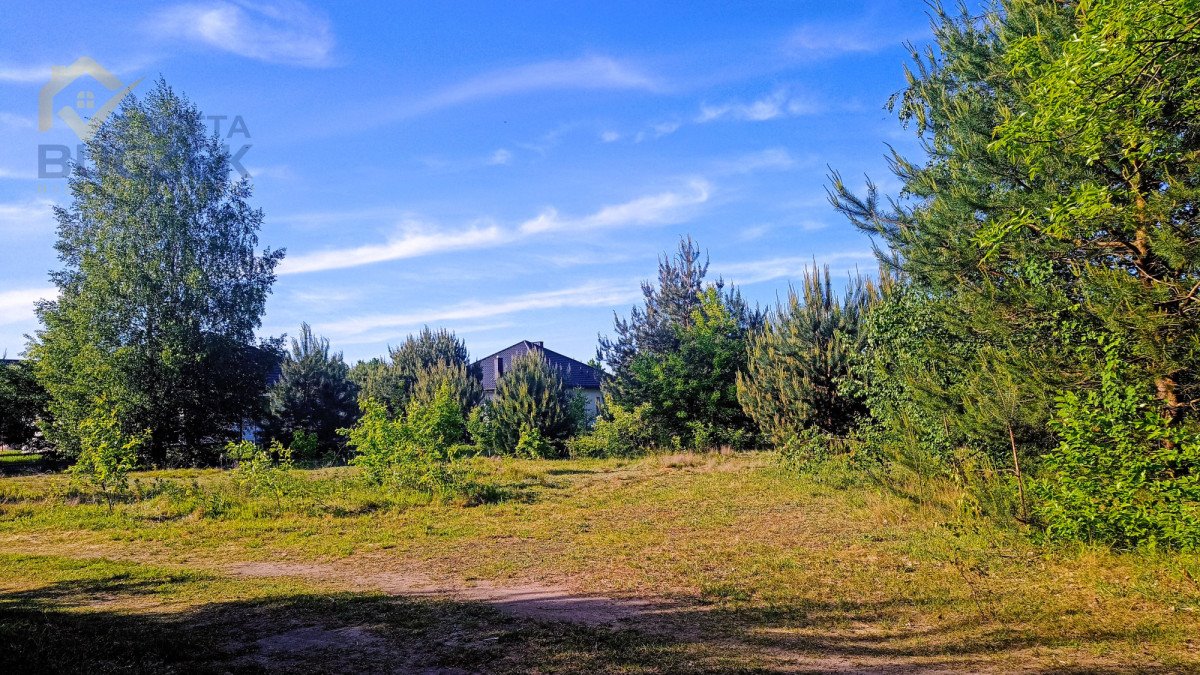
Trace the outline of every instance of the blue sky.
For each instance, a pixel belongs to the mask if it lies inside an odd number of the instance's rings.
[[[688,233],[711,253],[711,273],[736,283],[751,300],[770,303],[814,260],[838,270],[874,271],[869,242],[833,211],[824,197],[828,166],[859,184],[868,173],[889,193],[897,190],[883,159],[888,143],[914,154],[915,142],[883,105],[903,85],[904,41],[928,42],[930,31],[922,2],[600,3],[339,3],[201,0],[187,3],[22,3],[6,8],[0,50],[0,350],[17,355],[34,327],[32,301],[53,294],[46,272],[57,265],[50,205],[65,198],[65,179],[38,178],[38,145],[79,143],[73,131],[56,115],[49,130],[39,131],[39,95],[54,67],[88,56],[142,93],[159,74],[219,121],[225,136],[238,116],[243,124],[228,140],[255,181],[254,201],[266,214],[262,243],[288,249],[264,321],[263,334],[293,333],[307,320],[351,360],[378,355],[424,324],[454,329],[477,357],[526,338],[584,360],[594,355],[597,334],[611,332],[613,309],[625,314],[638,297],[638,283],[655,273],[657,256]],[[63,89],[54,100],[55,111],[91,92],[101,106],[111,93],[86,76]]]

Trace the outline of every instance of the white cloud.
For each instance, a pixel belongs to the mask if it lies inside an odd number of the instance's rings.
[[[578,218],[562,218],[555,209],[551,208],[520,226],[521,231],[527,234],[565,230],[585,230],[641,224],[660,224],[681,222],[690,217],[695,207],[707,202],[711,194],[711,185],[703,179],[694,179],[688,185],[686,191],[670,191],[642,197],[619,204],[607,206],[592,214]]]
[[[42,64],[34,66],[27,66],[8,64],[0,64],[0,81],[12,83],[21,83],[25,84],[36,83],[44,83],[50,81],[52,65],[48,64]]]
[[[760,122],[787,116],[796,116],[820,113],[820,107],[809,100],[796,96],[785,89],[779,89],[764,97],[750,102],[728,102],[716,105],[702,104],[700,111],[694,121],[698,123],[705,123],[725,119]]]
[[[608,143],[616,142],[621,139],[621,134],[618,132],[609,130],[601,133],[600,138],[603,142]]]
[[[218,0],[211,2],[183,4],[163,10],[152,19],[149,27],[156,37],[186,39],[245,57],[268,62],[305,66],[324,66],[329,64],[335,41],[329,20],[297,0],[274,0],[270,2],[231,2]]]
[[[601,90],[634,90],[655,91],[661,89],[660,82],[631,66],[608,57],[592,56],[578,59],[540,62],[492,72],[444,89],[418,102],[408,111],[409,115],[424,113],[473,101],[520,93],[552,89]]]
[[[57,289],[53,287],[0,291],[0,325],[19,323],[35,320],[34,303],[41,299],[52,299],[57,297]]]
[[[382,243],[365,245],[351,248],[334,249],[286,257],[280,265],[279,274],[285,275],[348,268],[386,261],[422,256],[451,251],[496,245],[504,241],[505,235],[498,226],[473,227],[459,231],[444,231],[410,220],[402,226],[400,235]]]
[[[291,180],[297,177],[291,166],[284,164],[277,165],[249,166],[245,168],[253,180],[262,179]]]
[[[43,235],[52,232],[55,226],[55,222],[52,209],[55,204],[52,200],[41,198],[34,198],[23,201],[4,203],[0,203],[0,231],[7,236]],[[16,178],[33,177],[17,174],[12,176]]]
[[[866,54],[901,45],[907,41],[914,41],[926,38],[932,33],[928,25],[902,29],[895,26],[884,27],[861,21],[853,23],[814,23],[796,27],[784,42],[783,51],[790,56],[806,60],[818,60],[850,54]]]
[[[509,150],[501,148],[496,150],[489,159],[487,163],[490,165],[506,165],[511,162],[513,155]]]
[[[319,325],[320,332],[348,344],[350,338],[387,329],[394,335],[401,333],[403,329],[414,329],[424,325],[434,325],[450,321],[478,320],[505,316],[528,311],[574,307],[616,306],[632,301],[640,295],[636,284],[623,279],[621,282],[595,282],[552,291],[533,292],[507,298],[465,301],[457,304],[404,313],[366,315]]]
[[[0,112],[0,127],[17,130],[23,130],[27,129],[31,130],[36,128],[36,122],[32,117],[28,117],[7,112]],[[4,79],[0,76],[0,80]]]
[[[861,250],[806,256],[778,257],[720,265],[714,265],[714,273],[731,282],[740,285],[746,285],[779,279],[793,279],[801,277],[805,270],[815,265],[820,266],[829,265],[832,273],[842,275],[857,269],[865,273],[875,270],[876,258],[872,250]]]
[[[680,223],[692,217],[698,207],[709,200],[713,188],[708,181],[698,178],[689,181],[684,189],[640,197],[623,203],[606,206],[593,213],[576,218],[564,218],[552,207],[516,228],[504,228],[485,219],[479,224],[461,230],[449,230],[409,218],[402,223],[396,236],[384,242],[353,247],[327,250],[287,256],[280,265],[279,274],[284,275],[349,268],[386,261],[432,255],[449,251],[486,248],[505,245],[539,234],[566,231],[581,231],[638,225]],[[352,214],[322,214],[288,216],[282,220],[312,227],[353,220]],[[361,212],[365,217],[388,212],[386,210],[368,209]]]
[[[795,167],[797,162],[785,148],[771,148],[762,151],[751,153],[729,160],[718,162],[715,167],[715,173],[722,174],[746,174],[764,170],[785,170]]]

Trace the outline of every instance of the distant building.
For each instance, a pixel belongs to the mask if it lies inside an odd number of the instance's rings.
[[[587,364],[545,348],[543,342],[523,340],[505,349],[478,360],[472,367],[482,376],[482,387],[486,398],[490,398],[495,392],[497,382],[511,367],[513,360],[532,352],[537,354],[551,365],[557,368],[567,387],[581,391],[587,403],[587,411],[590,416],[596,415],[601,399],[601,383],[603,375],[602,371]]]

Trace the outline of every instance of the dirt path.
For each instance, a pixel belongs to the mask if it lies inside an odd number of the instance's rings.
[[[364,570],[360,565],[342,564],[268,562],[249,562],[229,565],[223,570],[232,576],[258,578],[296,578],[310,581],[331,582],[351,590],[364,591],[380,591],[393,595],[412,597],[426,597],[486,603],[505,613],[516,617],[541,621],[563,621],[595,626],[612,626],[669,613],[680,605],[663,599],[615,598],[582,593],[563,585],[532,582],[504,583],[481,580],[470,582],[434,578],[417,570],[394,571]]]

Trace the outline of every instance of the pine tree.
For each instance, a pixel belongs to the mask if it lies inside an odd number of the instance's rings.
[[[747,438],[753,427],[737,402],[735,376],[745,361],[745,339],[763,321],[760,312],[750,309],[736,289],[726,289],[723,280],[705,284],[709,259],[702,258],[699,246],[690,238],[681,239],[676,254],[660,258],[657,284],[642,283],[643,306],[633,308],[628,320],[615,316],[615,339],[601,337],[597,357],[613,374],[604,381],[605,395],[618,405],[630,409],[649,403],[647,418],[653,426],[652,434],[660,444],[695,444],[696,435],[714,442]]]
[[[576,423],[571,414],[569,393],[557,369],[534,350],[513,360],[510,368],[498,381],[495,393],[488,404],[487,411],[493,430],[494,451],[501,454],[510,454],[516,451],[524,436],[526,444],[533,443],[540,453],[559,456],[565,452],[565,442],[575,430]]]
[[[358,414],[357,387],[349,378],[349,367],[345,364],[341,353],[332,353],[328,339],[316,337],[308,324],[304,322],[300,329],[300,336],[291,340],[291,349],[280,365],[280,378],[268,392],[270,418],[267,428],[268,436],[290,445],[298,432],[315,434],[319,451],[340,451],[343,441],[337,430],[352,426]],[[316,457],[304,457],[299,459],[312,460]]]
[[[847,387],[852,371],[863,350],[864,336],[861,326],[867,307],[879,296],[874,285],[860,276],[851,278],[842,297],[835,295],[828,266],[821,270],[814,267],[805,271],[800,292],[790,287],[786,304],[779,304],[767,320],[763,329],[750,337],[747,368],[737,376],[738,397],[746,411],[777,446],[786,444],[808,428],[835,436],[844,436],[866,415],[866,408],[861,394]]]

